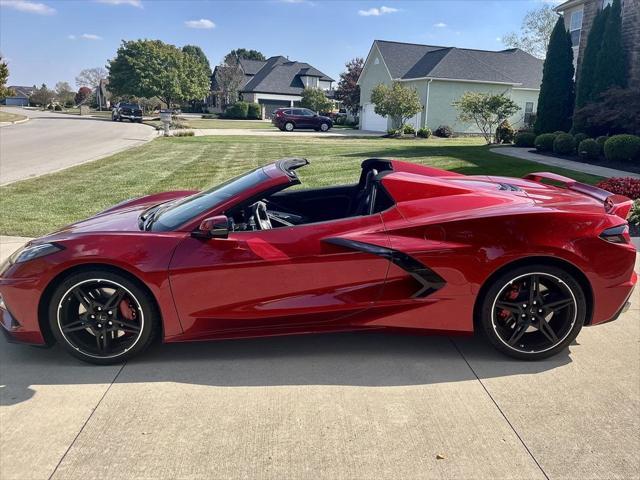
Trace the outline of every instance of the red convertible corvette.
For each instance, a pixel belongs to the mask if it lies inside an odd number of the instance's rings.
[[[420,165],[385,159],[365,160],[358,184],[312,189],[289,189],[300,182],[296,170],[308,161],[294,158],[271,163],[203,192],[169,192],[127,201],[47,236],[34,240],[10,257],[0,268],[0,329],[12,340],[41,346],[59,342],[73,356],[99,364],[119,362],[143,351],[157,337],[169,342],[323,332],[385,329],[470,334],[478,329],[500,351],[519,359],[539,359],[558,353],[575,339],[583,325],[593,325],[613,320],[626,308],[637,277],[633,270],[636,252],[630,241],[626,219],[631,207],[631,200],[551,173],[530,174],[523,179],[488,176],[465,176]]]

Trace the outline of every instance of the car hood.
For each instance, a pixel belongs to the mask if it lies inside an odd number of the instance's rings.
[[[125,201],[84,220],[69,225],[49,235],[49,237],[65,237],[73,234],[99,232],[140,232],[138,220],[141,213],[148,208],[161,203],[186,197],[197,192],[195,191],[172,191],[155,194]]]

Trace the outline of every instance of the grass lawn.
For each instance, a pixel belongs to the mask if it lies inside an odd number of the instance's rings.
[[[598,181],[598,177],[541,165],[492,153],[477,138],[413,140],[400,140],[376,138],[297,137],[289,138],[249,136],[239,137],[196,137],[159,138],[147,144],[107,158],[44,176],[0,187],[0,234],[32,236],[40,235],[93,214],[123,200],[156,192],[177,189],[202,189],[219,183],[247,170],[283,157],[300,156],[308,158],[312,164],[299,171],[303,184],[311,187],[357,182],[361,160],[372,157],[391,157],[434,166],[466,174],[495,174],[519,177],[531,172],[545,170],[557,172],[590,183]]]
[[[7,112],[3,111],[0,111],[0,122],[13,122],[22,120],[26,118],[28,117],[21,115]]]

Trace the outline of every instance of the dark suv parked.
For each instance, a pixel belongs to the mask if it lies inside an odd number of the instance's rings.
[[[304,108],[280,108],[274,111],[274,115],[272,119],[272,123],[281,130],[290,132],[296,129],[313,129],[325,132],[333,127],[333,122],[329,117],[321,116],[311,110]]]
[[[123,119],[127,119],[132,122],[142,123],[143,117],[142,111],[141,107],[137,104],[126,103],[120,102],[113,107],[112,112],[112,121],[122,121]]]

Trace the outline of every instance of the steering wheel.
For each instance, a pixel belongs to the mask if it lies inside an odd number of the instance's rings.
[[[267,207],[265,202],[259,201],[252,205],[252,215],[256,226],[258,230],[263,230],[272,229],[272,225],[270,220],[267,214]]]

